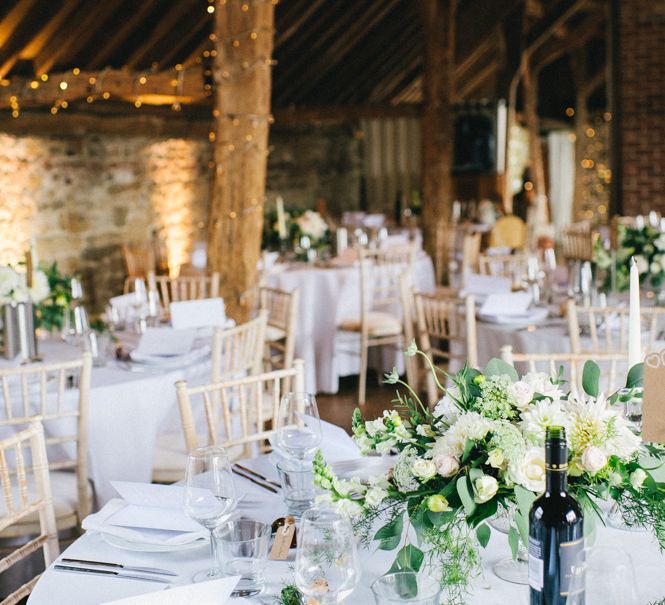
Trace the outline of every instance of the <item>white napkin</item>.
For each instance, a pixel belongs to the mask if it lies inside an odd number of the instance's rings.
[[[466,273],[464,279],[464,293],[471,295],[486,295],[494,293],[510,293],[512,284],[510,279],[496,276],[483,275],[472,273]]]
[[[222,298],[207,298],[209,299],[192,300],[188,301],[172,302],[169,307],[170,317],[172,327],[178,329],[195,328],[211,326],[219,326],[224,327],[227,321],[224,302]]]
[[[191,351],[194,340],[196,337],[196,331],[192,329],[148,328],[141,336],[139,343],[134,352],[142,356],[156,356],[165,357],[182,356],[187,354]]]
[[[121,317],[125,317],[129,310],[133,310],[134,305],[136,301],[136,297],[133,292],[128,294],[121,295],[119,296],[113,297],[109,300],[109,304],[114,308]]]
[[[97,531],[128,540],[150,544],[169,545],[188,544],[199,539],[208,539],[209,535],[208,531],[187,516],[183,509],[183,487],[125,482],[112,482],[113,487],[122,495],[124,499],[112,499],[97,513],[90,515],[83,520],[82,527],[87,531]]]
[[[232,603],[231,595],[241,576],[232,576],[224,578],[175,588],[166,591],[162,590],[150,593],[112,601],[107,601],[104,605],[190,605],[194,602],[198,605],[224,605]]]
[[[484,302],[480,311],[480,316],[523,316],[527,314],[532,298],[530,293],[522,292],[517,292],[513,293],[490,294]]]

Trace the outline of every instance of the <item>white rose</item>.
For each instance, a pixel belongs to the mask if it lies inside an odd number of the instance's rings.
[[[374,420],[368,421],[365,422],[365,429],[368,435],[375,436],[377,433],[385,431],[385,427],[382,417]]]
[[[475,494],[473,499],[477,503],[483,503],[492,499],[497,492],[499,486],[497,481],[495,478],[488,475],[484,475],[476,480],[473,485]]]
[[[508,387],[508,392],[514,396],[516,400],[518,409],[524,410],[528,407],[532,400],[534,395],[534,390],[526,381],[518,381]]]
[[[502,468],[506,460],[503,453],[500,449],[496,448],[488,452],[487,464],[492,467],[498,469]]]
[[[20,285],[13,289],[12,300],[16,302],[28,302],[31,300],[30,291],[27,287],[28,286]]]
[[[450,425],[457,421],[461,413],[460,409],[454,402],[449,395],[446,394],[436,405],[433,412],[434,418],[441,418],[446,424]],[[457,394],[454,389],[450,391]]]
[[[654,246],[659,250],[665,250],[665,233],[661,233],[658,237],[654,242]]]
[[[642,274],[647,272],[649,266],[647,260],[641,255],[637,255],[633,257],[635,260],[638,270],[639,274]]]
[[[589,446],[584,451],[581,457],[581,462],[583,469],[593,475],[594,475],[607,465],[608,459],[604,452],[599,448],[595,446]]]
[[[428,480],[432,478],[437,472],[437,468],[435,464],[432,460],[421,459],[417,459],[413,464],[411,469],[414,476],[419,478],[423,480]]]
[[[527,489],[536,493],[542,493],[545,489],[545,457],[544,448],[533,447],[528,449],[521,463],[514,463],[510,465],[508,470],[509,475],[513,482],[521,485]]]
[[[15,270],[10,267],[4,266],[0,266],[0,297],[6,297],[20,284],[19,276]]]
[[[33,303],[38,304],[44,300],[50,293],[50,289],[47,276],[41,271],[33,271],[32,285],[30,292],[30,296]]]
[[[374,507],[378,507],[388,495],[388,492],[385,490],[377,487],[373,487],[366,493],[365,498],[365,503],[369,506]]]
[[[437,473],[443,477],[450,477],[456,474],[459,469],[459,463],[457,458],[448,454],[439,454],[433,458],[433,462],[435,465]]]
[[[642,469],[638,467],[630,476],[630,482],[632,486],[635,490],[640,490],[643,484],[647,477],[646,472]]]
[[[529,372],[523,377],[522,382],[525,382],[533,389],[534,393],[537,393],[554,400],[560,399],[562,392],[557,385],[553,384],[549,375],[543,372]]]

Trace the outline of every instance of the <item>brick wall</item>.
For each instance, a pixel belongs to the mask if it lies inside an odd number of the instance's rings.
[[[619,201],[623,213],[628,215],[648,212],[654,209],[665,212],[665,0],[618,0],[618,33],[619,110],[621,149],[620,157],[621,185]]]

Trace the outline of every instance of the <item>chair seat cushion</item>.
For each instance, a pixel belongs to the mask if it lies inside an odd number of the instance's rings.
[[[266,329],[265,335],[266,341],[273,342],[281,340],[286,338],[288,334],[284,330],[277,327],[268,325]]]
[[[370,336],[388,336],[400,334],[402,330],[402,325],[398,318],[388,313],[382,312],[370,312],[366,314],[366,320],[368,327],[368,332]],[[340,325],[340,329],[344,331],[359,332],[363,329],[361,319],[345,319]]]
[[[78,504],[78,491],[77,476],[75,472],[59,471],[51,471],[50,476],[52,497],[58,532],[78,526],[79,519],[77,514]],[[34,512],[1,532],[0,537],[15,537],[40,533],[39,513]],[[28,490],[31,495],[36,493],[34,482],[30,481]],[[20,502],[17,488],[15,488],[14,503]],[[1,507],[2,514],[7,509],[3,499]],[[89,489],[90,509],[92,502],[92,493]]]

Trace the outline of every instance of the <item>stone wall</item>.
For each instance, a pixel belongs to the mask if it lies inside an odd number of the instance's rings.
[[[121,253],[122,243],[137,244],[147,241],[153,229],[159,229],[171,266],[177,267],[189,261],[193,243],[206,239],[206,219],[209,195],[211,150],[208,140],[99,135],[71,136],[20,136],[0,134],[0,264],[19,262],[34,234],[41,263],[56,262],[66,272],[79,272],[85,280],[93,308],[100,310],[109,296],[121,292],[124,275]],[[344,126],[274,127],[271,135],[272,153],[269,160],[267,192],[268,204],[280,193],[288,206],[314,207],[318,198],[325,198],[332,212],[358,207],[362,164],[360,142],[351,128]]]

